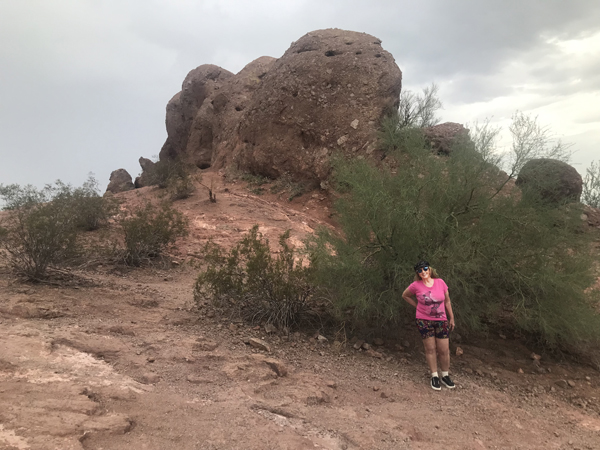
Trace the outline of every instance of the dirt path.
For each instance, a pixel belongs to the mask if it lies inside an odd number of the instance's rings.
[[[335,337],[324,331],[327,341],[316,340],[313,332],[280,336],[231,320],[207,304],[198,310],[191,293],[197,271],[192,264],[208,237],[227,246],[255,223],[273,240],[287,227],[298,242],[324,220],[311,212],[322,201],[316,196],[302,204],[280,205],[274,200],[247,195],[242,189],[220,187],[217,205],[195,196],[177,205],[192,221],[192,235],[179,247],[179,266],[169,270],[149,269],[118,272],[102,264],[83,273],[92,284],[66,287],[32,286],[14,283],[5,270],[0,273],[0,449],[64,450],[311,449],[600,449],[600,385],[597,371],[552,360],[544,354],[538,368],[530,357],[531,351],[510,338],[491,338],[480,347],[459,343],[465,354],[453,358],[453,373],[458,389],[435,392],[428,386],[424,360],[415,330],[400,330],[398,340],[388,340],[370,352],[334,343]],[[245,344],[251,337],[265,340],[270,352]]]

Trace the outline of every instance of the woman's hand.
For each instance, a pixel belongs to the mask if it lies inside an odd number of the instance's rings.
[[[452,331],[455,329],[455,323],[454,318],[450,318],[452,319],[449,319],[449,330]]]

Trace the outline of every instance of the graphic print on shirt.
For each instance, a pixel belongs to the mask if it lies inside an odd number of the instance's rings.
[[[431,305],[436,302],[432,299],[431,295],[431,291],[430,290],[428,294],[424,294],[422,295],[423,303],[427,306],[431,306]]]
[[[438,310],[441,304],[441,302],[437,303],[434,302],[431,307],[430,314],[431,317],[440,318],[444,316],[444,313],[439,311]]]
[[[432,306],[430,310],[429,315],[434,318],[440,318],[444,316],[444,312],[437,311],[441,304],[441,302],[436,302],[431,296],[431,292],[430,290],[428,294],[423,294],[422,297],[424,305],[428,306]]]

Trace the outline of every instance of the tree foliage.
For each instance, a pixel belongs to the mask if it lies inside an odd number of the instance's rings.
[[[471,143],[458,143],[448,158],[433,155],[427,148],[419,131],[412,128],[398,129],[381,143],[388,148],[395,163],[379,169],[364,160],[336,160],[334,173],[340,195],[336,207],[343,233],[339,235],[322,230],[313,244],[312,260],[316,282],[326,288],[339,313],[358,322],[383,323],[414,312],[409,312],[400,295],[413,278],[412,265],[419,259],[428,259],[449,284],[457,320],[462,330],[480,330],[488,324],[505,320],[549,344],[565,343],[599,334],[600,320],[591,307],[591,297],[584,292],[594,281],[588,235],[581,232],[580,204],[567,204],[551,207],[533,196],[523,197],[517,188],[508,189],[507,184],[529,158],[555,149],[539,138],[539,129],[521,115],[517,115],[512,130],[517,138],[507,164],[514,169],[506,175],[496,167],[503,159],[494,148],[495,130],[485,123],[476,127]]]

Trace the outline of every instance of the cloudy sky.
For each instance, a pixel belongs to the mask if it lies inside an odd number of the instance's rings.
[[[582,173],[592,160],[600,160],[600,2],[596,0],[233,0],[0,0],[0,182],[41,185],[59,179],[79,186],[92,171],[105,190],[112,169],[126,168],[134,178],[140,171],[137,158],[157,156],[166,136],[164,120],[166,102],[178,91],[187,72],[201,64],[212,63],[236,72],[261,55],[280,57],[289,45],[307,32],[324,28],[340,28],[369,33],[383,40],[383,47],[392,53],[403,73],[404,89],[418,90],[434,81],[440,88],[439,95],[444,104],[442,120],[466,123],[487,118],[506,127],[516,109],[537,116],[540,123],[551,128],[557,137],[573,144],[572,164]]]

